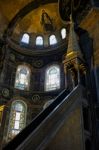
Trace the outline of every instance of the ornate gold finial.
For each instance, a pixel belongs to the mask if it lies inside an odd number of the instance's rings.
[[[69,37],[68,44],[67,53],[66,57],[70,57],[71,54],[73,58],[73,55],[76,55],[82,58],[82,56],[80,48],[78,43],[77,36],[74,30],[74,23],[72,17],[72,15],[70,15],[70,28]]]

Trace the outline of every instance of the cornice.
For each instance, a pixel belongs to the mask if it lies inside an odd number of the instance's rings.
[[[57,45],[46,47],[48,48],[40,49],[34,49],[36,48],[32,49],[34,48],[31,49],[23,47],[19,47],[21,46],[19,45],[14,42],[9,38],[8,40],[7,38],[7,48],[9,48],[13,50],[14,51],[16,51],[22,54],[30,56],[36,56],[34,55],[39,56],[50,55],[55,54],[59,52],[61,52],[65,50],[66,48],[66,41],[65,40],[61,42],[56,44]]]

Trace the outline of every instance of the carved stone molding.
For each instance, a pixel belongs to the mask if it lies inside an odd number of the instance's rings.
[[[37,68],[41,68],[43,65],[43,60],[36,60],[34,61],[33,62],[33,66]]]
[[[32,99],[34,103],[39,103],[40,101],[40,96],[37,94],[36,94],[32,96]]]
[[[9,98],[9,89],[5,88],[2,90],[2,95],[7,98],[8,96]]]

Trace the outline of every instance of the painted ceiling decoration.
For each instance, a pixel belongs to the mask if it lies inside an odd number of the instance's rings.
[[[1,0],[0,4],[2,7],[2,9],[5,15],[8,17],[9,21],[6,31],[6,34],[7,32],[10,36],[12,34],[13,30],[20,20],[21,20],[28,14],[32,11],[33,11],[41,6],[52,3],[57,3],[57,0],[42,0],[44,1],[40,0],[28,0],[28,2],[25,1],[27,0],[25,0],[24,4],[26,4],[25,6],[17,0],[17,3],[13,4],[15,3],[11,1],[13,0],[9,0],[12,2],[10,2],[12,7],[11,6],[12,11],[9,11],[10,7],[9,6],[9,4],[8,0],[6,0],[5,4],[5,5],[3,4],[5,3]],[[5,7],[6,4],[7,9],[9,7],[9,9],[8,10],[4,9]],[[14,5],[14,9],[13,11],[13,7]],[[16,9],[15,7],[16,4]],[[19,8],[18,6],[19,4]],[[12,15],[13,13],[13,17]],[[21,5],[23,6],[20,6]]]
[[[72,3],[73,17],[76,18],[77,16],[78,11],[81,12],[83,7],[85,7],[86,1],[87,0],[42,0],[15,0],[17,1],[9,0],[0,0],[0,26],[2,26],[2,28],[0,28],[0,33],[1,33],[0,37],[4,32],[4,37],[9,36],[10,36],[14,33],[20,33],[24,32],[33,33],[41,33],[45,32],[54,31],[57,29],[59,29],[63,26],[64,22],[69,21],[69,17],[71,13],[71,1]],[[44,10],[47,17],[47,20],[49,20],[49,22],[47,25],[43,22],[45,22],[45,18],[42,12],[42,10]],[[90,1],[92,0],[88,0],[88,2]]]
[[[43,9],[42,11],[41,18],[41,24],[43,27],[44,33],[46,30],[46,32],[50,31],[51,32],[55,31],[54,23],[53,22],[53,18],[50,17],[47,12]]]
[[[79,16],[81,19],[82,14],[79,13],[84,9],[81,8],[85,7],[85,3],[87,4],[86,0],[15,0],[17,1],[9,0],[0,0],[0,39],[2,39],[2,44],[4,41],[7,45],[7,49],[9,47],[25,54],[28,55],[34,54],[43,55],[43,53],[50,53],[50,51],[56,51],[56,49],[60,51],[59,44],[63,48],[67,45],[68,39],[69,20],[71,12],[71,7],[72,5],[73,17],[74,19],[78,21],[80,19],[76,18]],[[38,36],[43,38],[43,45],[41,46],[36,45],[36,40]],[[24,34],[28,35],[29,39],[28,44],[23,44],[25,43],[21,41]],[[61,36],[61,30],[66,27],[66,38],[63,40]],[[51,35],[55,36],[57,42],[55,42],[53,46],[52,44],[51,46],[49,38],[50,39]],[[90,1],[92,0],[88,0],[88,2]],[[41,54],[41,50],[42,50],[42,54]],[[11,59],[14,60],[14,59],[15,58]],[[37,51],[34,50],[36,49]]]
[[[55,30],[57,24],[57,29],[60,29],[62,27],[63,23],[62,23],[60,18],[59,15],[58,8],[58,4],[56,3],[51,3],[53,4],[48,4],[41,6],[36,9],[34,9],[26,15],[16,23],[14,28],[13,29],[14,32],[17,33],[28,31],[26,32],[31,33],[43,33],[43,32],[47,30],[45,28],[44,30],[45,26],[44,28],[45,25],[47,29],[48,30],[52,31],[56,31]],[[47,24],[44,23],[44,21],[46,21],[50,22]],[[42,10],[43,10],[45,11],[46,12],[42,14]],[[45,13],[47,15],[45,17]],[[45,19],[45,18],[47,16],[46,20]]]

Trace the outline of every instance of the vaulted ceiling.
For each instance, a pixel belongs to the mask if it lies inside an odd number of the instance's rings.
[[[2,36],[5,30],[9,26],[14,26],[14,32],[17,33],[23,32],[36,33],[41,33],[43,32],[43,28],[41,22],[41,18],[43,8],[47,13],[51,19],[55,28],[60,29],[63,24],[59,16],[58,5],[58,1],[56,0],[44,0],[42,3],[42,0],[7,0],[0,0],[0,36]]]
[[[0,0],[0,10],[2,14],[2,16],[3,14],[6,20],[7,18],[7,21],[10,21],[19,11],[21,9],[30,2],[34,0],[14,0],[16,1],[12,0]]]
[[[40,8],[35,9],[29,13],[20,21],[19,22],[16,27],[16,32],[20,31],[19,32],[21,31],[19,30],[24,31],[26,31],[30,33],[32,32],[36,33],[40,33],[44,32],[43,29],[41,22],[42,12],[42,10],[45,10],[49,16],[53,23],[53,26],[55,26],[55,28],[59,29],[62,25],[62,23],[59,16],[58,9],[58,4],[56,3],[51,3],[53,4],[48,4],[38,7]]]
[[[4,31],[7,27],[9,23],[13,18],[19,11],[21,9],[31,1],[33,0],[14,0],[16,1],[10,0],[0,0],[0,32],[1,34],[0,35],[1,37]]]
[[[66,16],[68,18],[71,12],[71,0],[34,0],[0,0],[0,36],[1,38],[4,32],[6,33],[13,32],[17,34],[24,32],[35,33],[40,33],[44,32],[43,29],[41,22],[42,11],[43,9],[46,11],[53,23],[53,26],[57,29],[62,28],[60,27],[64,26],[64,22],[61,19],[59,13],[59,3],[60,1],[62,2],[62,6],[60,8],[62,8],[63,12],[62,11],[63,18]],[[85,6],[86,2],[86,0],[74,0],[73,3],[74,11],[76,10],[77,13],[77,9],[79,13]],[[76,13],[73,12],[73,13],[76,17]],[[91,0],[87,0],[89,1]],[[6,31],[8,32],[5,32]]]

